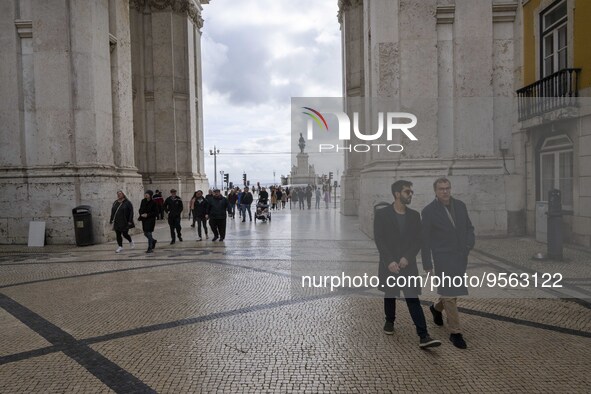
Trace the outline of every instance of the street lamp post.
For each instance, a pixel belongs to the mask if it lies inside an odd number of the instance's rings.
[[[213,155],[214,157],[214,188],[217,188],[217,154],[221,153],[220,152],[220,150],[216,148],[215,144],[213,150],[210,149],[210,155]]]
[[[273,170],[273,180],[274,178],[273,182],[274,186],[276,183],[276,172],[277,171]]]
[[[222,170],[220,171],[221,179],[221,189],[223,193],[224,187],[224,171]]]

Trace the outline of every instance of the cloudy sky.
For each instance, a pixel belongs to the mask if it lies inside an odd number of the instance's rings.
[[[205,147],[207,154],[205,161],[206,173],[212,185],[214,180],[213,158],[208,152],[215,145],[222,153],[217,157],[218,187],[220,183],[220,170],[230,173],[230,180],[241,183],[244,170],[251,182],[272,183],[274,170],[276,181],[291,170],[291,156],[285,153],[291,151],[290,103],[292,97],[342,97],[340,29],[337,19],[337,0],[214,0],[204,7],[203,16],[205,20],[202,42]]]

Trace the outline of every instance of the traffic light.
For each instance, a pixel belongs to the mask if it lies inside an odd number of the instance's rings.
[[[247,175],[245,172],[243,175],[243,184],[246,185],[247,183]]]
[[[229,189],[233,189],[234,187],[233,182],[229,182]]]
[[[332,180],[333,178],[333,172],[329,172],[329,180]]]
[[[230,174],[226,173],[224,175],[224,181],[227,185],[229,182],[229,175]]]

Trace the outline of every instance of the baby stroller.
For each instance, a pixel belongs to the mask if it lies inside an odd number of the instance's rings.
[[[269,205],[267,200],[265,199],[260,199],[257,201],[256,208],[254,218],[255,225],[257,220],[257,219],[266,223],[267,219],[270,223],[271,219],[271,213],[269,209]]]

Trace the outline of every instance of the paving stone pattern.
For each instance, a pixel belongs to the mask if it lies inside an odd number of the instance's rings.
[[[35,249],[13,246],[0,247],[0,392],[7,393],[62,392],[70,393],[139,392],[185,393],[208,392],[299,392],[322,393],[410,392],[591,392],[591,324],[589,268],[590,250],[566,247],[568,262],[559,264],[569,285],[575,286],[580,298],[461,298],[458,303],[468,350],[454,348],[445,327],[434,326],[427,307],[436,297],[428,293],[422,299],[431,335],[444,343],[433,350],[419,350],[415,329],[404,304],[399,302],[394,336],[383,335],[383,302],[378,291],[362,289],[358,291],[317,289],[303,293],[294,292],[298,269],[317,266],[352,267],[359,272],[376,273],[377,255],[373,242],[358,231],[354,219],[342,217],[332,209],[315,211],[275,212],[271,224],[229,221],[226,242],[196,241],[196,232],[183,220],[183,241],[170,246],[166,223],[158,222],[156,234],[159,244],[153,256],[145,255],[146,239],[135,234],[136,247],[115,255],[113,243],[80,248],[56,246]],[[528,238],[480,239],[470,261],[474,267],[546,272],[549,266],[530,260],[531,255],[544,246]]]

